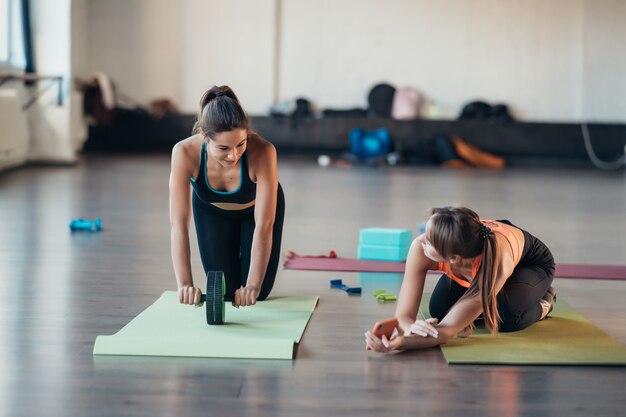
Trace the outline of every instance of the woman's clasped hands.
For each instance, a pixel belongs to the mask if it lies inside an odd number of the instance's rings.
[[[384,335],[380,338],[370,331],[365,333],[366,348],[372,349],[377,352],[386,353],[396,350],[403,350],[405,343],[408,338],[423,337],[429,337],[438,338],[439,334],[436,325],[438,321],[435,317],[424,320],[416,320],[406,331],[399,325],[394,331],[389,339]]]

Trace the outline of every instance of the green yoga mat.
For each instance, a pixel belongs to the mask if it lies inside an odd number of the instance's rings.
[[[236,309],[227,303],[224,325],[207,325],[205,317],[205,309],[179,304],[177,292],[165,291],[157,301],[141,313],[114,335],[96,337],[93,354],[98,355],[182,356],[187,357],[249,358],[264,359],[293,359],[295,351],[318,300],[318,296],[286,297],[275,297],[258,303],[254,306]]]
[[[469,338],[455,338],[441,348],[447,362],[451,364],[502,364],[525,365],[626,365],[626,348],[621,344],[574,310],[559,297],[549,318],[534,324],[528,328],[521,331],[509,333],[500,333],[495,337],[491,336],[487,329],[478,327]],[[425,294],[421,304],[421,310],[427,317],[429,295]]]

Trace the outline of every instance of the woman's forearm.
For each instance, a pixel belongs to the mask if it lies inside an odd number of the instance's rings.
[[[415,322],[418,314],[427,272],[432,265],[432,261],[425,257],[422,247],[420,237],[418,237],[412,243],[408,254],[404,276],[399,293],[395,314],[404,330],[409,330],[406,327],[408,321],[408,327]]]
[[[190,254],[190,248],[188,230],[181,227],[172,227],[171,232],[171,254],[178,288],[189,286],[193,286],[193,280],[191,271]]]
[[[418,335],[405,336],[402,341],[402,343],[395,349],[402,350],[412,350],[429,348],[441,345],[447,343],[450,339],[454,337],[452,329],[438,327],[438,337],[429,336],[425,337]]]
[[[433,347],[438,346],[444,343],[441,339],[440,341],[441,335],[437,338],[429,336],[425,337],[414,335],[405,337],[402,344],[396,349],[401,350],[411,350],[424,349]]]
[[[412,317],[409,315],[396,314],[395,318],[397,318],[402,331],[406,332],[410,330],[411,326],[415,321],[417,317]]]
[[[272,234],[273,224],[266,224],[265,226],[257,225],[254,231],[252,244],[250,265],[247,282],[247,285],[255,286],[261,288],[265,275],[271,253],[273,235]]]
[[[405,350],[427,348],[447,343],[447,342],[455,337],[475,320],[482,310],[481,301],[476,297],[463,299],[454,304],[454,305],[446,315],[436,327],[437,333],[437,337],[416,335],[412,335],[399,339],[398,346],[394,346],[395,349],[401,350]]]

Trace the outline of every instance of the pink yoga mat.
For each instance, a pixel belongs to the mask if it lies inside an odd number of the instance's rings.
[[[303,270],[339,271],[352,272],[378,272],[403,273],[405,268],[405,262],[395,262],[353,259],[354,258],[324,257],[310,257],[295,255],[283,264],[284,269]],[[609,265],[557,264],[556,269],[555,276],[561,278],[584,279],[626,280],[626,266]]]

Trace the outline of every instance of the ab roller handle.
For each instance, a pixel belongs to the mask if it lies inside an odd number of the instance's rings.
[[[225,301],[232,301],[232,298],[225,296],[225,282],[224,273],[221,271],[209,271],[207,274],[207,281],[206,294],[202,294],[198,306],[202,306],[202,303],[206,303],[206,320],[209,325],[220,325],[224,324],[225,312]]]

